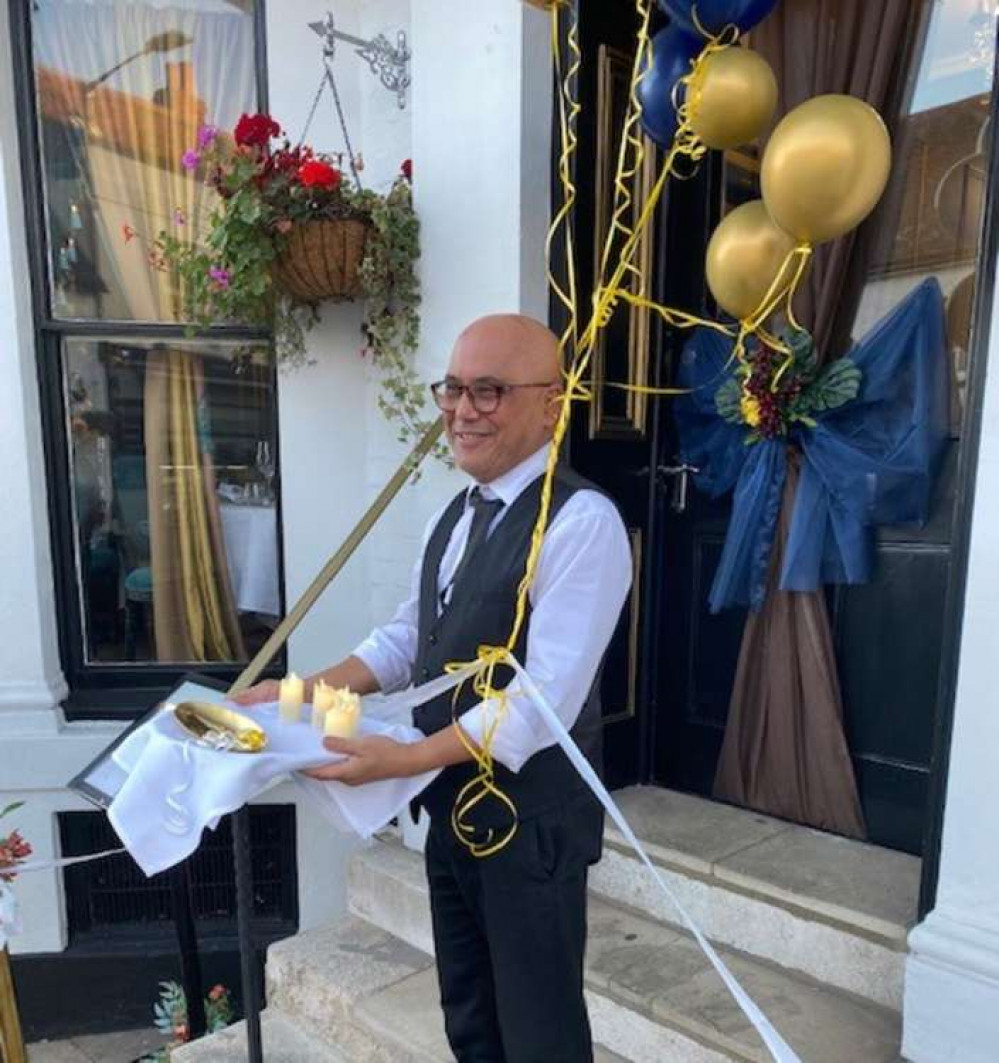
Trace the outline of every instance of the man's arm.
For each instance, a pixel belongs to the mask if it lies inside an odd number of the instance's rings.
[[[631,583],[632,563],[627,533],[612,503],[600,496],[574,508],[568,503],[546,537],[531,598],[532,608],[525,668],[542,689],[567,728],[571,728],[586,697],[615,628]],[[409,746],[374,736],[351,741],[327,739],[326,748],[350,755],[347,761],[308,772],[316,778],[339,780],[353,785],[385,778],[412,775],[474,759],[452,726]],[[522,695],[510,695],[505,716],[495,733],[492,752],[496,759],[516,772],[534,753],[556,742],[530,701]],[[460,718],[465,737],[478,749],[494,709],[480,704]]]
[[[349,759],[330,765],[306,771],[303,773],[319,780],[337,780],[352,786],[384,779],[408,777],[472,760],[472,754],[461,741],[454,727],[447,727],[435,734],[412,744],[404,744],[382,736],[367,736],[356,739],[327,738],[324,742],[325,747],[332,752],[346,754]]]

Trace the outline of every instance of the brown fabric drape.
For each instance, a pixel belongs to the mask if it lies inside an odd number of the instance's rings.
[[[907,22],[919,16],[920,3],[902,0],[782,0],[773,13],[751,32],[750,46],[770,63],[778,80],[779,94],[774,124],[789,111],[814,95],[843,92],[865,100],[882,113],[887,105],[895,66],[904,40]],[[855,234],[848,235],[816,249],[808,275],[794,307],[800,321],[813,332],[820,353],[827,350],[839,304]]]
[[[792,593],[778,590],[779,575],[798,477],[798,457],[792,453],[772,557],[769,593],[763,608],[747,620],[714,787],[715,797],[857,838],[866,834],[852,765],[843,729],[843,707],[824,592]],[[751,46],[772,64],[781,91],[774,122],[811,96],[828,93],[845,93],[860,97],[882,112],[888,101],[894,69],[905,38],[907,19],[919,15],[909,0],[783,0],[772,15],[751,33]],[[817,250],[795,307],[801,322],[812,331],[821,357],[825,359],[840,304],[855,236],[850,234]]]
[[[823,593],[779,591],[779,565],[788,533],[799,466],[798,456],[792,453],[771,564],[767,603],[759,613],[750,614],[746,624],[714,792],[715,797],[861,839],[866,833],[849,753],[842,725],[843,710],[831,632]]]

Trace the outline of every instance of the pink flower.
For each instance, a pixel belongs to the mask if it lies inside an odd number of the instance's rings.
[[[122,234],[126,244],[136,237],[137,233],[128,223],[123,223],[122,228]]]
[[[192,170],[196,169],[200,161],[200,155],[195,149],[189,149],[182,154],[181,163],[184,168],[188,170]]]
[[[202,151],[211,145],[213,141],[217,138],[219,131],[215,126],[207,125],[200,128],[197,135],[197,143],[198,149]]]
[[[174,212],[174,221],[176,225],[181,226],[186,225],[186,217],[181,209],[177,208]]]
[[[412,160],[408,158],[401,163],[400,169],[403,176],[408,182],[412,182]]]
[[[220,289],[225,289],[229,287],[231,277],[229,271],[223,268],[211,266],[208,272],[211,279]]]

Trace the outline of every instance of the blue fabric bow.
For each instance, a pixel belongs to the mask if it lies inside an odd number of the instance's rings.
[[[933,478],[948,432],[949,386],[942,293],[934,278],[922,282],[848,353],[864,375],[858,398],[841,407],[815,416],[815,428],[796,423],[789,436],[746,445],[747,426],[725,422],[715,407],[715,393],[734,371],[731,337],[699,328],[684,347],[678,382],[693,392],[677,400],[674,408],[684,460],[699,469],[696,486],[715,498],[734,488],[733,508],[725,543],[708,602],[713,613],[733,604],[759,609],[766,597],[769,566],[787,470],[789,444],[802,451],[802,466],[780,578],[781,590],[813,591],[825,583],[862,583],[870,579],[873,556],[873,525],[926,521]]]

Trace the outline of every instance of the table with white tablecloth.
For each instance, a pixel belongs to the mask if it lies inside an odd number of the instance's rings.
[[[280,615],[280,600],[277,525],[277,512],[274,504],[256,505],[221,502],[219,507],[228,567],[236,605],[239,612],[253,612],[275,617]]]

